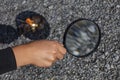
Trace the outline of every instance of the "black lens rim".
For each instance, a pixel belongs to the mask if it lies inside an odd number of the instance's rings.
[[[101,31],[98,25],[99,24],[96,24],[93,20],[82,18],[80,18],[76,20],[69,24],[65,31],[63,38],[63,43],[65,47],[67,50],[67,52],[74,56],[79,58],[82,57],[86,57],[90,55],[91,54],[96,51],[100,43],[101,37]],[[81,55],[77,56],[71,53],[66,46],[66,39],[67,33],[73,24],[79,21],[83,21],[81,20],[85,20],[93,22],[97,27],[99,32],[98,42],[96,44],[94,49],[90,52],[84,55]]]

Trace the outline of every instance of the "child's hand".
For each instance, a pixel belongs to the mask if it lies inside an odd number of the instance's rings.
[[[19,46],[13,48],[14,53],[16,58],[17,66],[21,66],[25,65],[30,64],[36,65],[40,67],[47,67],[51,66],[54,62],[60,59],[64,59],[63,58],[66,52],[66,49],[62,46],[64,45],[56,41],[44,40],[39,40],[41,41],[36,41],[26,44]]]

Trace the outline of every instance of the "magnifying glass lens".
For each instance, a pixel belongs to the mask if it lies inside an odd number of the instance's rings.
[[[81,20],[78,20],[74,22],[69,25],[66,31],[66,33],[64,37],[64,41],[65,41],[64,43],[69,53],[70,53],[75,56],[79,57],[86,56],[94,51],[98,46],[100,39],[100,30],[97,24],[89,20],[84,20],[85,19]]]

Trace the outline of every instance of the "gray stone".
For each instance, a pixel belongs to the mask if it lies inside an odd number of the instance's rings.
[[[0,0],[0,22],[1,24],[12,25],[15,29],[16,27],[15,22],[15,18],[17,14],[23,11],[28,10],[34,11],[37,12],[46,17],[46,18],[50,24],[51,29],[51,33],[48,39],[54,39],[59,41],[62,42],[63,38],[64,32],[68,25],[73,21],[79,18],[85,18],[93,20],[99,25],[102,33],[101,43],[100,43],[99,47],[96,52],[89,56],[84,58],[78,58],[74,57],[68,53],[66,55],[63,60],[57,62],[51,67],[46,69],[33,66],[30,65],[22,67],[21,68],[11,72],[0,75],[0,80],[120,80],[120,61],[119,57],[120,51],[120,0],[103,0],[105,1],[99,0],[21,0]],[[9,44],[0,44],[0,49],[6,48],[6,47],[10,46],[14,46],[26,43],[32,41],[22,36],[16,40],[12,42]]]

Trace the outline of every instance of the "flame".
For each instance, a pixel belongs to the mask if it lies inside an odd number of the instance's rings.
[[[33,32],[35,31],[36,27],[38,27],[38,24],[35,24],[34,21],[29,18],[27,18],[25,22],[30,25]]]
[[[30,25],[31,27],[34,23],[34,21],[29,18],[27,18],[26,21],[26,23]]]

